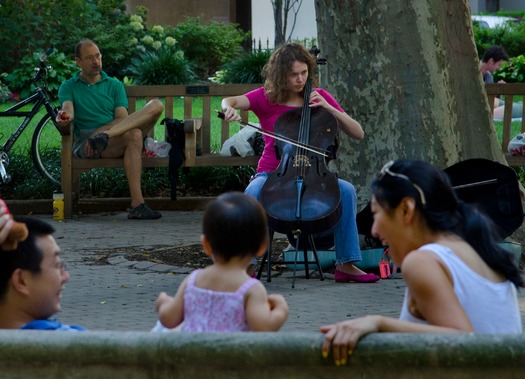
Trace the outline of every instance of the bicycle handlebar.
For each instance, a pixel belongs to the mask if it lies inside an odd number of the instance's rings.
[[[49,48],[47,52],[42,56],[41,55],[40,60],[41,64],[43,64],[48,57],[54,52],[54,48]]]
[[[47,52],[43,55],[40,58],[40,67],[36,69],[36,72],[33,78],[33,82],[35,83],[39,81],[42,75],[42,71],[47,72],[47,67],[45,64],[45,62],[50,55],[54,52],[54,48],[49,48]]]

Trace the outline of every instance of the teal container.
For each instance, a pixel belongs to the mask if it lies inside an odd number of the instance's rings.
[[[359,262],[355,262],[355,266],[356,266],[362,270],[366,271],[375,270],[379,270],[379,263],[383,258],[385,248],[381,247],[382,248],[364,249],[361,250],[362,260]]]
[[[516,242],[506,241],[499,244],[508,251],[512,253],[513,253],[518,264],[520,264],[521,259],[521,255],[522,249],[521,244],[520,244]]]

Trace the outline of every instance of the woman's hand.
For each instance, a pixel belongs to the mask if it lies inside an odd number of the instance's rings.
[[[324,97],[320,95],[317,91],[313,90],[310,94],[309,101],[309,106],[312,107],[321,107],[330,110],[334,108],[330,105],[328,103]]]
[[[359,339],[368,334],[379,331],[379,324],[382,316],[367,316],[360,318],[340,322],[335,324],[322,326],[320,329],[325,335],[325,339],[322,348],[322,353],[324,358],[328,357],[331,345],[335,364],[338,366],[346,364],[348,355],[351,355],[356,346]]]
[[[236,110],[236,109],[228,105],[223,105],[222,110],[224,114],[224,120],[229,122],[232,121],[237,121],[241,120],[241,117]]]
[[[12,218],[9,213],[7,206],[3,200],[0,200],[0,243],[4,242],[7,238],[14,224],[14,222]]]

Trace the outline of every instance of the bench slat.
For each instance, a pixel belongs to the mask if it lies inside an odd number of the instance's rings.
[[[508,164],[511,166],[516,167],[525,166],[525,157],[521,156],[511,156],[508,152],[508,144],[514,136],[512,134],[512,109],[515,96],[525,96],[525,83],[492,83],[488,84],[484,84],[492,114],[494,109],[494,98],[503,96],[505,97],[504,106],[503,119],[502,142],[501,147]],[[521,132],[525,132],[525,107],[522,113]]]

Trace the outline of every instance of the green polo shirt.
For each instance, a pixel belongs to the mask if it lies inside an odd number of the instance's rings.
[[[80,77],[80,72],[78,72],[71,78],[65,81],[60,87],[58,93],[60,104],[62,104],[66,101],[72,101],[74,108],[74,122],[75,126],[74,133],[74,137],[77,138],[81,130],[93,130],[109,123],[115,118],[115,111],[118,107],[122,107],[128,108],[128,102],[125,90],[123,84],[118,80],[108,76],[105,72],[101,71],[101,79],[94,84],[90,84]]]

